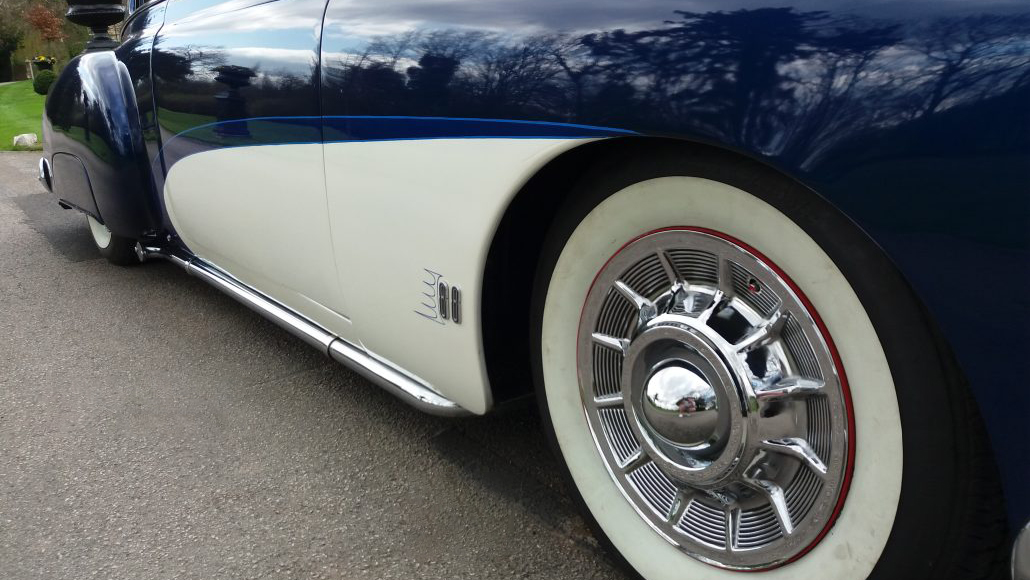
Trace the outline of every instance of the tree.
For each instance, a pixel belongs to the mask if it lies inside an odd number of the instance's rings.
[[[41,4],[37,3],[32,5],[27,11],[25,15],[25,19],[29,25],[39,32],[43,40],[50,42],[58,41],[59,42],[64,40],[66,36],[63,30],[63,20],[54,13],[54,11]]]
[[[909,47],[923,58],[919,76],[911,84],[921,88],[920,101],[916,108],[918,117],[928,117],[960,102],[998,91],[999,87],[1014,88],[1028,81],[1025,51],[1015,47],[1025,47],[1030,34],[1030,15],[999,15],[981,14],[956,18],[942,18],[919,27],[911,33],[913,39]]]
[[[0,0],[0,82],[12,80],[11,56],[20,44],[25,32],[25,28],[21,16],[22,4],[14,0]]]

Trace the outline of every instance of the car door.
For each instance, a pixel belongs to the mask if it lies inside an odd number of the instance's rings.
[[[319,42],[323,0],[174,0],[169,7],[165,25],[155,42],[152,57],[156,115],[160,133],[164,179],[162,200],[174,230],[193,253],[322,325],[337,335],[349,337],[350,327],[336,269],[327,216],[319,112]]]

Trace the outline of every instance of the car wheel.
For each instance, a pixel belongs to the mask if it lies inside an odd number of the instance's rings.
[[[591,173],[561,210],[546,240],[534,297],[534,364],[544,423],[578,498],[599,538],[633,570],[646,579],[729,578],[743,571],[784,578],[973,577],[995,570],[1003,531],[993,465],[967,392],[948,370],[939,343],[912,293],[883,254],[850,222],[808,189],[756,163],[720,154],[699,152],[690,156],[655,153],[646,161]]]
[[[87,220],[93,242],[102,256],[112,263],[121,266],[127,266],[138,264],[139,260],[135,252],[135,240],[113,234],[108,227],[93,217],[87,215]]]

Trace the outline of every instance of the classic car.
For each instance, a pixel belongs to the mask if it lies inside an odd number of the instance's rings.
[[[1021,361],[1030,351],[1030,6],[1021,1],[617,0],[153,0],[139,6],[70,0],[69,18],[95,30],[87,50],[64,68],[46,100],[40,179],[63,206],[83,213],[100,254],[118,266],[170,259],[424,412],[450,416],[486,413],[535,398],[570,489],[597,538],[627,570],[649,580],[679,578],[947,578],[1026,577],[1030,505],[1030,393]]]

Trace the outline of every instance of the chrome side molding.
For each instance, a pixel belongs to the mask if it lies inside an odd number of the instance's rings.
[[[386,362],[371,355],[366,351],[342,339],[338,338],[329,345],[329,354],[333,359],[346,365],[369,380],[413,406],[425,412],[437,415],[454,417],[471,415],[471,413],[439,394],[417,379],[407,374]]]
[[[294,334],[309,345],[327,353],[330,345],[337,337],[304,317],[253,289],[232,277],[227,273],[197,258],[187,261],[186,271],[190,274],[199,277],[257,313],[272,321],[282,328]]]
[[[170,261],[178,265],[188,273],[202,279],[322,352],[333,359],[343,364],[400,399],[424,412],[440,416],[454,417],[471,415],[471,413],[438,393],[422,381],[363,349],[333,334],[313,321],[240,281],[216,266],[184,252],[137,244],[136,253],[141,261],[158,258]]]

